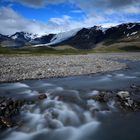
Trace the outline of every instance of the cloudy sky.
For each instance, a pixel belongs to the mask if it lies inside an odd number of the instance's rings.
[[[0,0],[0,34],[12,34],[19,31],[24,31],[32,33],[40,34],[59,33],[57,32],[67,31],[72,29],[86,27],[90,27],[96,25],[101,25],[105,27],[113,26],[121,23],[130,22],[140,22],[140,0]]]

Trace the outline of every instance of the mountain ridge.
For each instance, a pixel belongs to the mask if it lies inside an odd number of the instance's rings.
[[[72,31],[64,32],[57,34],[52,34],[44,35],[39,37],[35,34],[28,33],[24,32],[17,32],[14,34],[10,36],[8,36],[0,34],[0,45],[4,47],[9,47],[14,48],[14,47],[18,48],[27,46],[34,47],[47,46],[56,47],[62,45],[69,45],[77,49],[91,49],[96,47],[98,43],[104,42],[104,44],[108,44],[112,42],[112,43],[121,40],[125,41],[128,40],[135,40],[140,41],[140,23],[124,23],[119,25],[105,29],[100,26],[94,26],[90,28],[85,28],[77,29]]]

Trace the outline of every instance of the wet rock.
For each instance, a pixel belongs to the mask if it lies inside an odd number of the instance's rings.
[[[38,97],[38,99],[42,100],[46,98],[47,98],[46,94],[40,94]]]
[[[126,101],[121,102],[123,101],[120,102],[120,108],[124,111],[137,111],[138,109],[137,110],[137,105],[134,101],[133,103],[133,100],[130,99]]]
[[[122,99],[124,99],[130,97],[130,95],[128,91],[121,91],[117,93],[117,96]]]
[[[107,102],[110,98],[109,94],[104,92],[102,92],[98,95],[96,95],[91,98],[93,99],[100,102]]]
[[[137,111],[139,109],[139,105],[138,102],[132,99],[129,92],[127,91],[121,91],[117,93],[119,107],[123,110],[126,111]]]
[[[12,127],[15,125],[16,125],[17,120],[16,119],[15,120],[16,116],[20,115],[20,108],[22,107],[23,103],[22,101],[18,100],[14,100],[10,98],[0,97],[0,128],[3,129],[7,128]]]
[[[135,102],[131,99],[128,99],[126,105],[132,107],[134,103]]]
[[[92,99],[99,102],[101,106],[103,102],[103,106],[105,106],[108,101],[114,101],[114,105],[124,111],[136,111],[140,110],[140,101],[136,100],[132,98],[132,93],[131,93],[127,91],[120,91],[116,93],[118,94],[113,94],[117,92],[116,91],[111,94],[111,90],[110,92],[100,92],[98,95],[92,96],[91,100]]]
[[[140,101],[136,101],[137,106],[137,110],[140,110]]]
[[[13,123],[11,119],[2,117],[0,119],[1,119],[0,123],[1,121],[1,125],[4,129],[4,127],[7,128],[5,127],[9,128],[13,126]]]

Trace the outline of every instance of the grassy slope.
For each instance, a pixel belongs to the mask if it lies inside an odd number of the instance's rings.
[[[0,47],[0,54],[34,54],[32,55],[49,54],[63,55],[78,54],[86,54],[100,52],[140,52],[140,42],[115,42],[107,45],[103,42],[99,44],[97,44],[97,47],[91,50],[81,50],[75,49],[71,47],[60,46],[57,48],[56,49],[54,48],[43,47],[33,48],[30,47],[30,48],[27,47],[23,49],[24,48],[20,49],[12,49],[8,48]]]
[[[57,50],[53,48],[42,47],[38,48],[18,49],[13,49],[0,47],[0,54],[33,54],[37,55],[44,54],[55,54],[59,55],[66,54],[86,54],[90,52],[89,50],[78,50],[70,48],[68,49],[69,48],[65,49]]]
[[[30,54],[34,55],[49,54],[64,55],[79,54],[86,54],[100,52],[140,52],[140,48],[139,48],[135,46],[125,46],[127,47],[119,48],[108,48],[104,47],[91,50],[83,50],[67,49],[62,50],[48,49],[39,49],[41,48],[37,49],[19,49],[21,50],[17,49],[6,49],[0,48],[0,54]]]
[[[139,39],[140,34],[138,34],[136,35],[130,36],[122,38],[117,40],[113,40],[113,39],[111,40],[107,39],[109,40],[105,40],[105,41],[98,44],[97,44],[95,49],[96,51],[100,51],[103,52],[101,51],[121,52],[140,52],[140,37]]]

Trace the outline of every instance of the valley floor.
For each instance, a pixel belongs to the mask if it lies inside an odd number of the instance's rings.
[[[140,53],[95,53],[97,54],[81,55],[65,55],[57,56],[53,55],[47,56],[46,55],[36,56],[25,55],[17,56],[0,55],[0,82],[9,82],[22,80],[27,79],[37,79],[55,77],[62,77],[76,75],[91,74],[99,72],[104,72],[117,70],[125,68],[127,68],[127,65],[123,62],[122,64],[118,61],[119,59],[124,60],[132,60],[136,61],[136,60],[140,61]]]

